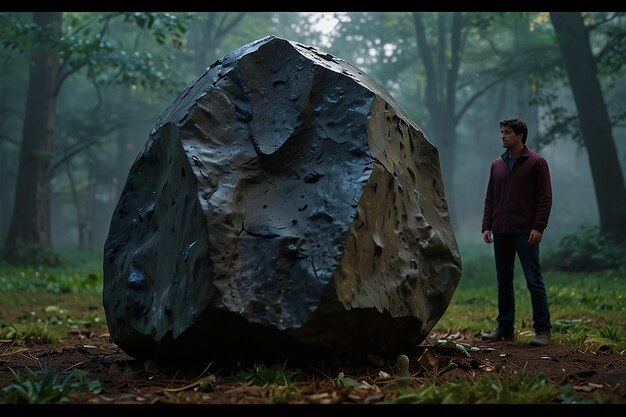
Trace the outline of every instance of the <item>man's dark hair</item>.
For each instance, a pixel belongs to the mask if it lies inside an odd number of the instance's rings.
[[[527,125],[524,120],[518,117],[514,117],[512,118],[504,119],[500,121],[499,125],[501,129],[503,125],[511,128],[516,134],[523,133],[522,139],[522,143],[525,144],[527,137],[528,129]]]

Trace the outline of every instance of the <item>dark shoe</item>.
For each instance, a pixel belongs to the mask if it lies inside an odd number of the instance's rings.
[[[551,340],[551,333],[547,332],[538,332],[534,338],[530,341],[530,345],[535,346],[546,346],[550,344]]]
[[[514,341],[514,329],[510,328],[505,328],[497,327],[493,332],[489,333],[483,334],[481,338],[484,341],[498,341],[502,340],[509,341]]]

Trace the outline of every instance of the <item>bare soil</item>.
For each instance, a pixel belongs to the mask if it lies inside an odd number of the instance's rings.
[[[12,383],[14,378],[12,370],[26,376],[29,371],[47,367],[66,373],[74,369],[88,371],[88,380],[100,380],[103,390],[98,394],[86,392],[70,397],[70,403],[77,404],[260,404],[281,401],[290,404],[363,404],[382,403],[397,396],[398,373],[394,363],[370,355],[354,363],[335,364],[331,367],[314,366],[303,371],[305,378],[296,379],[294,391],[277,385],[256,386],[229,378],[233,373],[221,375],[219,370],[165,370],[153,363],[138,361],[127,355],[111,342],[106,327],[74,329],[69,336],[53,344],[39,344],[33,339],[24,347],[7,340],[0,341],[0,388]],[[626,404],[626,357],[623,352],[603,351],[587,351],[556,343],[546,347],[533,347],[524,342],[482,342],[477,335],[460,332],[453,334],[431,334],[416,351],[408,355],[410,360],[410,388],[416,388],[427,382],[473,381],[492,376],[506,379],[543,374],[552,382],[563,385],[571,385],[576,394],[583,398],[597,395],[614,404]],[[361,382],[361,387],[337,387],[337,378],[341,371],[345,377]],[[480,349],[466,355],[453,344],[460,342]],[[458,367],[446,370],[451,361]],[[561,399],[555,398],[554,404],[561,403]]]

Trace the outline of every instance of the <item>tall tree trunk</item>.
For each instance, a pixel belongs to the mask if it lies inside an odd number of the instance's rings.
[[[612,128],[597,73],[596,63],[590,47],[589,35],[579,12],[549,12],[555,30],[577,109],[583,140],[588,153],[600,218],[600,231],[603,236],[611,235],[621,242],[626,242],[626,189],[612,132]]]
[[[195,39],[196,43],[195,48],[194,59],[196,70],[199,76],[204,73],[217,57],[217,51],[222,44],[225,38],[241,21],[246,13],[206,12],[206,20],[200,22],[198,35]]]
[[[5,152],[0,148],[0,189],[3,190],[4,195],[2,201],[0,201],[0,239],[5,236],[6,226],[6,213],[10,209],[6,203],[9,194],[7,184],[8,171],[6,167]]]
[[[437,43],[434,47],[436,54],[436,60],[426,39],[424,27],[420,12],[414,12],[413,16],[419,53],[426,72],[425,100],[432,124],[434,135],[434,141],[438,145],[443,179],[445,184],[445,191],[451,223],[455,226],[457,221],[454,179],[456,136],[456,128],[460,116],[455,113],[456,101],[456,87],[462,51],[461,38],[461,31],[463,26],[461,13],[456,12],[449,16],[443,12],[438,15]],[[450,28],[450,41],[449,46],[446,40],[448,23]]]
[[[95,198],[97,184],[96,183],[96,170],[100,169],[98,162],[89,162],[87,172],[86,197],[85,212],[85,221],[86,237],[87,249],[92,250],[94,249],[93,233],[94,229],[93,225],[94,223],[94,207],[96,203]],[[95,161],[92,148],[88,152],[88,161]]]
[[[8,185],[8,179],[9,171],[7,168],[7,162],[8,160],[5,155],[8,152],[5,150],[7,146],[2,138],[0,138],[0,190],[3,190],[3,197],[0,201],[0,240],[4,239],[8,224],[7,215],[11,207],[8,203],[11,197]],[[8,108],[6,86],[3,78],[0,90],[0,108],[4,111],[0,111],[0,135],[4,135],[6,128],[5,124],[7,119],[7,113],[4,109]]]
[[[50,204],[50,195],[52,171],[52,146],[56,117],[56,105],[59,64],[59,52],[55,42],[60,39],[62,19],[62,12],[34,12],[33,17],[36,24],[44,28],[47,36],[52,42],[38,42],[44,46],[34,50],[28,88],[22,142],[20,151],[14,208],[5,247],[20,241],[27,244],[39,244],[47,247],[51,247]]]
[[[538,107],[530,103],[533,93],[526,73],[522,73],[515,79],[516,96],[517,97],[514,117],[516,115],[522,118],[526,121],[528,126],[527,145],[532,148],[535,146],[534,141],[537,136],[539,122]],[[518,51],[523,50],[524,45],[528,43],[528,40],[531,35],[530,28],[529,17],[528,13],[521,13],[516,20],[513,28],[514,42],[514,50]]]
[[[78,247],[84,250],[85,246],[84,232],[85,228],[85,221],[83,213],[81,208],[82,206],[78,193],[75,180],[72,171],[71,164],[70,160],[66,165],[66,171],[68,178],[73,202],[76,213]]]
[[[116,146],[115,169],[115,176],[113,180],[115,188],[115,202],[119,199],[126,181],[130,164],[128,162],[129,154],[132,155],[128,147],[131,143],[130,138],[132,135],[129,128],[125,126],[126,127],[120,127],[117,133],[115,141]],[[124,103],[132,103],[129,88],[123,88],[121,92],[121,101]]]

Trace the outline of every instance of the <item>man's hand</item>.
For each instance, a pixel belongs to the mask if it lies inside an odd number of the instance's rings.
[[[493,241],[492,231],[490,230],[485,230],[483,233],[483,238],[486,243],[492,243]]]
[[[542,233],[534,229],[530,232],[528,243],[532,245],[535,245],[540,243],[542,239]]]

